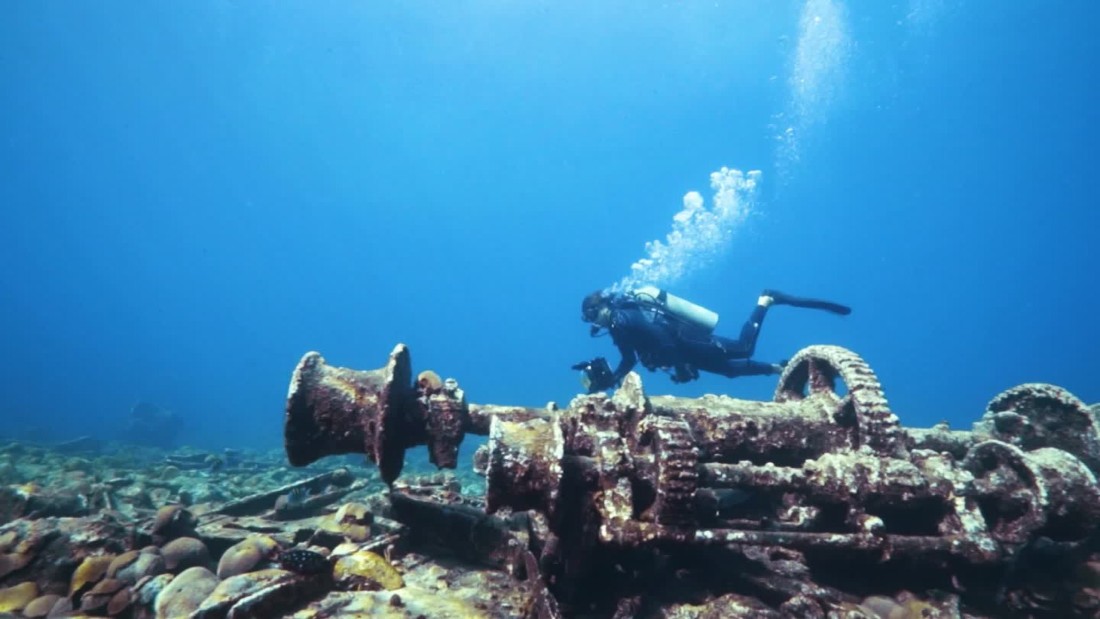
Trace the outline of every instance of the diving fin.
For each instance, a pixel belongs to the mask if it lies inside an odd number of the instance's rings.
[[[847,315],[851,313],[851,308],[844,305],[824,300],[810,298],[798,297],[774,290],[765,290],[763,294],[772,298],[775,305],[787,305],[795,307],[824,310],[839,315]]]

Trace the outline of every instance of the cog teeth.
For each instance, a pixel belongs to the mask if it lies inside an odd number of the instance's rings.
[[[664,418],[653,418],[650,432],[654,434],[653,448],[656,458],[657,470],[655,484],[657,497],[649,512],[658,524],[683,525],[692,523],[694,495],[698,482],[697,464],[699,454],[686,421]]]
[[[802,399],[801,393],[806,386],[797,383],[808,379],[809,372],[797,370],[799,365],[817,367],[819,371],[833,374],[847,385],[848,399],[856,416],[858,436],[854,437],[855,444],[865,445],[882,454],[897,454],[907,451],[908,439],[897,418],[890,409],[877,377],[866,362],[856,354],[842,347],[829,345],[818,345],[804,348],[790,360],[777,388],[775,398],[777,402],[797,401]]]

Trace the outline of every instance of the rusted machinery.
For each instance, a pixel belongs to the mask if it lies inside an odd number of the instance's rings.
[[[564,409],[551,405],[543,409],[470,404],[454,380],[443,382],[426,372],[414,382],[407,348],[399,344],[381,370],[360,371],[328,366],[318,353],[308,353],[295,369],[288,396],[285,433],[289,462],[302,466],[329,454],[364,453],[377,464],[387,484],[398,478],[406,449],[425,443],[436,466],[455,467],[458,446],[466,433],[489,435],[476,465],[486,478],[485,513],[531,513],[531,543],[545,577],[567,591],[600,566],[619,565],[620,553],[706,549],[782,548],[819,567],[856,560],[882,565],[936,565],[937,583],[991,568],[1004,571],[1018,551],[1039,538],[1074,549],[1092,547],[1100,527],[1100,496],[1095,475],[1100,462],[1100,433],[1094,413],[1066,391],[1049,385],[1023,385],[998,396],[972,431],[906,430],[890,410],[874,372],[856,354],[835,346],[808,346],[793,357],[781,376],[772,403],[709,395],[696,399],[645,395],[638,375],[632,373],[614,395],[580,395]]]

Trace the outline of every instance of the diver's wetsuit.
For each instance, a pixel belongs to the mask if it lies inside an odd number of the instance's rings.
[[[615,384],[619,383],[639,360],[647,369],[672,368],[674,382],[684,382],[697,378],[700,370],[730,377],[773,374],[777,370],[775,365],[749,360],[754,351],[759,332],[768,308],[762,305],[755,306],[738,339],[717,336],[651,307],[645,306],[626,298],[619,298],[612,302],[610,334],[622,357],[614,373]]]

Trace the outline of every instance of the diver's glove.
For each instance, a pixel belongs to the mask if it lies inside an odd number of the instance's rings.
[[[589,394],[608,389],[614,386],[616,382],[614,375],[610,369],[609,365],[605,358],[601,357],[597,357],[589,361],[583,361],[573,365],[572,369],[581,371],[581,383]]]

